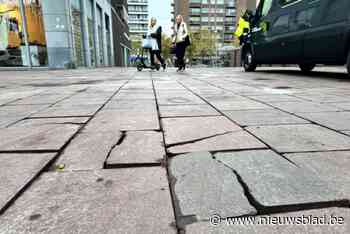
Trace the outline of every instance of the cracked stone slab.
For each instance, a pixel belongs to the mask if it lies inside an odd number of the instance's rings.
[[[69,117],[67,118],[42,118],[26,119],[19,122],[14,125],[14,127],[28,127],[35,126],[48,125],[67,124],[86,124],[89,119],[89,117]]]
[[[38,112],[47,108],[50,105],[12,105],[14,106],[7,105],[9,106],[1,106],[0,109],[0,116],[9,117],[25,116],[25,117]]]
[[[334,106],[326,104],[322,104],[306,101],[302,101],[300,102],[287,102],[275,103],[271,103],[273,106],[288,112],[293,113],[308,113],[327,112],[333,112],[342,110]]]
[[[233,123],[225,117],[219,116],[218,117],[214,116],[215,117],[196,117],[176,118],[172,118],[162,119],[165,137],[166,145],[186,142],[208,137],[220,134],[222,134],[234,131],[242,130],[239,126]]]
[[[287,154],[284,155],[299,166],[315,173],[321,178],[326,181],[331,185],[334,190],[338,191],[339,195],[346,197],[350,200],[350,170],[349,172],[350,164],[350,151],[346,151],[342,152],[325,152],[309,153]]]
[[[208,222],[198,222],[186,226],[185,231],[186,234],[200,234],[204,233],[219,234],[233,233],[242,234],[257,234],[261,233],[280,234],[308,233],[311,234],[339,234],[348,233],[350,226],[348,221],[350,218],[350,213],[349,209],[343,208],[324,208],[326,209],[306,210],[295,212],[291,212],[271,215],[269,216],[256,216],[254,223],[262,223],[262,224],[230,225],[229,226],[225,220],[217,226],[213,226]],[[305,221],[309,216],[322,221],[324,216],[327,224],[320,225],[308,224],[300,224],[301,217],[305,217]],[[328,225],[332,216],[344,221],[343,224]],[[264,225],[267,221],[265,220],[272,220],[269,222],[282,223],[279,225]],[[248,223],[248,218],[244,219],[240,221]],[[283,224],[283,220],[289,221],[291,223]],[[299,224],[293,224],[293,222],[296,223],[299,218]]]
[[[306,113],[298,114],[305,118],[324,126],[337,130],[343,131],[344,130],[350,130],[350,112],[325,112],[321,113]]]
[[[68,146],[64,151],[60,157],[57,164],[64,164],[65,166],[64,170],[92,170],[103,169],[104,163],[109,153],[113,147],[119,140],[122,134],[118,131],[92,132],[84,132],[84,131],[72,140]]]
[[[181,117],[202,116],[206,116],[221,115],[220,113],[215,110],[215,109],[208,105],[159,105],[160,115],[162,117]]]
[[[254,126],[268,125],[291,124],[305,124],[310,122],[305,120],[284,112],[272,109],[267,110],[257,110],[235,111],[225,111],[224,114],[234,121],[242,126]]]
[[[41,151],[49,150],[53,150],[58,151],[78,130],[80,126],[69,124],[65,125],[59,124],[54,125],[43,125],[27,127],[13,127],[2,129],[0,132],[0,152],[9,151],[28,151],[43,150]]]
[[[100,105],[80,105],[68,107],[69,106],[60,106],[56,105],[54,106],[49,108],[31,115],[31,117],[57,117],[78,116],[90,116],[94,115],[97,110],[102,106]]]
[[[0,163],[1,167],[0,174],[0,211],[7,206],[10,201],[16,197],[21,190],[37,176],[40,171],[47,166],[50,161],[54,158],[55,154],[0,154]]]
[[[262,109],[273,109],[270,106],[253,101],[245,101],[241,100],[243,101],[234,101],[236,102],[230,101],[215,101],[209,102],[216,108],[223,111],[224,110],[243,110]]]
[[[53,173],[46,173],[37,181],[0,217],[0,233],[38,233],[42,232],[49,233],[157,233],[177,233],[173,226],[175,221],[165,168],[136,168],[132,169],[108,170]]]
[[[125,137],[122,143],[114,148],[106,162],[108,166],[114,167],[112,166],[134,165],[138,164],[142,165],[146,164],[155,165],[160,165],[161,161],[164,157],[166,153],[164,147],[163,137],[161,132],[141,131],[137,131],[135,132],[127,132]]]
[[[208,220],[211,215],[216,214],[220,214],[224,217],[238,216],[257,213],[255,208],[250,205],[241,186],[232,170],[213,159],[210,153],[206,152],[200,152],[189,154],[179,155],[170,159],[169,172],[171,176],[171,184],[175,201],[175,209],[179,226],[184,225],[187,221]]]
[[[173,154],[187,153],[191,152],[208,151],[222,151],[233,150],[256,149],[262,149],[268,147],[262,143],[254,137],[246,132],[240,130],[238,131],[230,132],[225,134],[219,135],[189,143],[172,146],[168,148],[168,151]]]
[[[257,137],[275,149],[279,152],[284,153],[301,152],[318,151],[341,150],[345,150],[350,149],[350,138],[346,136],[325,128],[315,125],[309,124],[304,125],[289,125],[269,126],[251,127],[245,128],[250,132]]]
[[[320,178],[314,173],[308,170],[298,167],[272,151],[247,151],[227,153],[221,153],[215,154],[216,159],[236,171],[248,188],[251,194],[259,205],[266,207],[298,205],[303,204],[334,201],[345,199],[345,197],[339,195],[336,191],[332,189],[332,185]]]
[[[53,104],[69,96],[65,95],[61,95],[53,94],[54,95],[48,94],[37,94],[37,95],[21,99],[17,101],[11,103],[11,105],[31,105],[48,104]]]
[[[90,121],[86,127],[86,131],[125,131],[148,130],[158,130],[160,129],[158,117],[157,113],[150,112],[146,111],[138,111],[106,110],[102,110]]]

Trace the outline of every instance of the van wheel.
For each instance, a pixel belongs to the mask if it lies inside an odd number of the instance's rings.
[[[246,50],[246,52],[244,54],[243,61],[243,65],[245,72],[254,72],[256,70],[257,64],[255,63],[253,55],[250,50]]]
[[[349,49],[347,61],[347,67],[348,75],[350,78],[350,51]]]
[[[302,72],[305,73],[309,73],[314,69],[316,65],[314,64],[299,64],[299,66]]]

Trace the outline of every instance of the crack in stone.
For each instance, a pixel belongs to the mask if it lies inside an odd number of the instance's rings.
[[[257,211],[256,216],[261,215],[270,215],[272,214],[283,213],[301,211],[306,210],[319,209],[335,207],[339,207],[350,208],[350,201],[347,199],[329,201],[325,201],[306,203],[292,204],[277,206],[265,206],[258,202],[251,192],[247,183],[243,179],[238,172],[223,162],[217,159],[213,155],[213,160],[215,160],[231,170],[235,175],[238,181],[241,185],[244,191],[244,193],[248,201]]]
[[[167,144],[166,147],[169,148],[173,147],[178,146],[189,144],[191,144],[202,141],[213,138],[220,136],[226,135],[231,133],[238,132],[242,131],[243,130],[239,130],[235,131],[230,131],[222,133],[216,134],[201,138],[199,138],[192,140],[180,142],[171,144]]]
[[[115,148],[122,144],[126,138],[127,136],[127,131],[121,131],[121,135],[117,142],[112,146],[108,153],[106,158],[104,162],[103,168],[106,169],[110,169],[110,165],[107,164],[108,159],[111,155],[111,154]]]

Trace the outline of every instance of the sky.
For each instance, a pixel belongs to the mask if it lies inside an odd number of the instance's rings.
[[[163,32],[169,36],[173,33],[171,29],[172,25],[171,18],[172,20],[171,9],[171,0],[149,0],[149,18],[153,17],[157,18],[158,23],[161,27],[162,25]]]

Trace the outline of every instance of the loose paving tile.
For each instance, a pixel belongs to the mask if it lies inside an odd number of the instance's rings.
[[[16,198],[20,191],[38,175],[40,171],[44,169],[54,157],[56,154],[0,154],[0,163],[1,167],[0,174],[0,212],[8,205],[11,200]]]
[[[348,221],[350,218],[350,210],[345,208],[328,208],[326,209],[312,210],[275,214],[268,216],[244,217],[239,219],[223,220],[216,226],[212,225],[208,222],[199,222],[188,225],[185,229],[186,234],[200,234],[204,233],[217,234],[228,234],[232,233],[243,234],[258,234],[262,233],[279,234],[310,233],[308,234],[341,234],[346,233],[350,230],[350,225]]]
[[[173,196],[175,200],[175,209],[177,216],[178,225],[183,226],[187,221],[208,220],[211,215],[220,214],[224,217],[238,216],[257,213],[255,208],[250,205],[247,199],[244,195],[244,191],[232,170],[215,161],[208,152],[195,153],[176,156],[170,160],[169,171],[171,178],[171,183],[173,190]]]
[[[305,120],[284,112],[272,109],[267,110],[257,110],[235,111],[224,111],[224,114],[232,120],[242,126],[254,126],[269,125],[292,124],[304,124],[309,122]]]
[[[292,113],[308,113],[327,112],[331,112],[340,111],[341,109],[336,107],[329,104],[321,104],[305,101],[301,101],[303,102],[291,102],[271,103],[273,106],[282,110]]]
[[[347,198],[338,194],[327,181],[321,179],[316,174],[295,165],[278,155],[272,151],[242,151],[244,152],[220,153],[215,155],[216,159],[231,168],[237,173],[248,188],[251,194],[259,205],[266,208],[271,207],[291,206],[293,205],[297,207],[303,204],[317,203],[342,200]]]
[[[208,138],[189,143],[185,144],[176,145],[168,148],[169,153],[176,154],[193,152],[208,151],[220,151],[235,150],[254,149],[258,149],[267,148],[267,146],[260,142],[254,137],[244,131],[238,130],[240,131],[236,131]]]
[[[221,115],[220,113],[215,110],[215,109],[208,105],[159,105],[160,115],[162,117],[181,117],[202,116],[206,116]]]
[[[137,131],[135,132],[127,132],[123,142],[115,147],[108,158],[106,163],[107,167],[116,167],[141,165],[161,165],[161,161],[164,159],[165,153],[162,132],[142,131]]]
[[[61,173],[46,173],[21,196],[0,218],[0,233],[37,233],[41,232],[50,233],[150,233],[176,233],[174,226],[174,217],[170,194],[166,177],[166,171],[162,168],[139,168],[135,169],[125,169],[106,171],[65,172]]]
[[[350,130],[350,112],[329,112],[325,113],[306,113],[298,114],[303,117],[319,124],[336,130],[340,130],[342,131],[346,130]]]
[[[25,127],[13,127],[2,129],[0,132],[0,152],[19,151],[57,151],[61,149],[67,142],[78,130],[80,126],[69,124],[58,124],[54,125],[44,125]]]
[[[325,128],[315,125],[309,124],[304,125],[289,125],[269,126],[251,127],[245,128],[254,135],[279,152],[283,153],[294,152],[323,151],[336,150],[345,150],[350,149],[350,138],[346,136]]]
[[[86,105],[68,106],[64,106],[56,105],[54,106],[49,108],[31,115],[31,117],[58,117],[79,116],[92,116],[97,112],[100,107],[100,105]]]
[[[284,155],[299,166],[308,170],[312,171],[325,181],[329,182],[334,190],[338,191],[339,194],[349,199],[350,201],[350,174],[349,170],[350,164],[350,151],[343,152],[326,152],[310,153],[288,154]]]
[[[156,112],[147,112],[149,111],[143,112],[141,111],[105,110],[104,109],[96,115],[89,123],[86,127],[86,131],[106,131],[110,130],[117,131],[125,131],[146,130],[159,130],[160,128],[159,123],[158,116]]]
[[[83,132],[76,137],[75,137],[59,158],[57,165],[58,164],[64,164],[64,169],[69,171],[73,170],[94,170],[103,169],[104,163],[109,153],[119,140],[121,136],[121,132],[117,131],[91,132]]]
[[[215,117],[200,117],[178,118],[172,118],[162,119],[166,144],[166,145],[170,145],[178,143],[184,143],[204,138],[211,137],[218,135],[240,130],[241,128],[233,123],[225,117],[219,116],[218,117],[214,116]]]
[[[88,122],[89,118],[90,117],[69,117],[67,118],[42,118],[26,119],[19,122],[14,125],[16,127],[28,127],[35,126],[48,125],[67,124],[78,124],[82,125]]]

